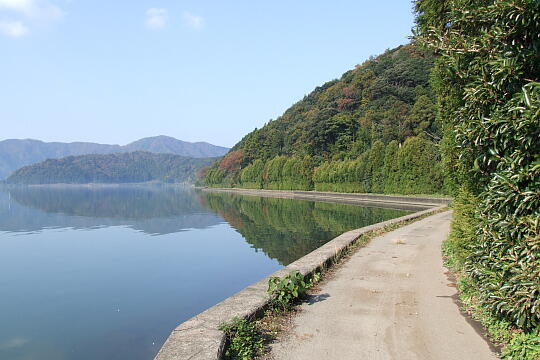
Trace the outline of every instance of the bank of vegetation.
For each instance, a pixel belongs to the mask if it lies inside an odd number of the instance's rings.
[[[417,16],[417,40],[437,54],[432,83],[437,96],[439,122],[443,124],[444,134],[441,146],[447,181],[455,195],[454,218],[451,236],[444,246],[448,261],[459,276],[459,285],[463,302],[473,315],[484,323],[493,339],[504,344],[503,359],[540,360],[540,78],[540,2],[533,0],[464,1],[458,0],[440,1],[418,0],[416,4]]]
[[[436,120],[436,100],[430,85],[429,74],[434,61],[433,53],[410,44],[386,52],[379,56],[371,59],[342,75],[340,79],[331,81],[319,87],[289,109],[279,118],[248,134],[222,159],[200,175],[208,186],[234,186],[248,188],[319,190],[354,192],[421,194],[441,193],[445,191],[443,171],[440,162],[439,142],[442,136],[441,126]]]
[[[5,181],[9,184],[59,184],[114,183],[138,183],[156,181],[170,183],[180,183],[192,180],[198,170],[213,163],[216,158],[193,158],[170,154],[159,154],[141,151],[128,153],[98,154],[71,156],[59,159],[49,159],[42,162],[24,167],[16,171]]]

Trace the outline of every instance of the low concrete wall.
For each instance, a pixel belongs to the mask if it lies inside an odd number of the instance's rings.
[[[292,263],[286,267],[255,283],[178,326],[172,332],[155,358],[157,360],[220,360],[226,343],[223,333],[217,329],[221,323],[229,321],[234,317],[246,318],[254,316],[259,313],[267,306],[270,299],[267,293],[268,279],[272,276],[282,277],[294,270],[300,271],[303,275],[307,275],[321,268],[337,257],[358,239],[361,235],[371,231],[383,228],[388,225],[395,224],[414,219],[439,210],[446,205],[441,205],[398,218],[379,223],[347,232],[335,238],[319,248]],[[361,202],[357,199],[357,203]]]
[[[206,188],[196,188],[208,192],[219,192],[234,193],[251,196],[271,197],[318,201],[345,203],[367,206],[413,210],[427,209],[434,206],[447,205],[451,202],[452,198],[427,197],[411,196],[389,195],[381,195],[358,193],[347,193],[327,192],[288,190],[245,189],[239,188]]]
[[[447,205],[451,200],[451,198],[427,197],[397,195],[384,195],[361,193],[343,193],[327,192],[305,191],[290,191],[294,194],[303,194],[301,195],[309,194],[325,196],[331,196],[348,197],[360,200],[366,201],[381,202],[406,203],[425,204],[430,205],[434,204],[443,205]]]

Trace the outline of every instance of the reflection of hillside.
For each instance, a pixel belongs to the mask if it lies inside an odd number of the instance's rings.
[[[324,203],[284,199],[252,197],[221,193],[202,193],[202,198],[205,205],[216,211],[244,236],[247,242],[257,249],[262,249],[268,256],[277,260],[286,265],[315,249],[334,237],[346,231],[404,215],[407,211],[387,209],[369,208],[340,204]]]
[[[49,213],[62,213],[68,215],[96,217],[104,217],[128,219],[144,219],[182,215],[193,213],[206,212],[197,199],[193,192],[186,188],[170,186],[149,185],[131,186],[127,185],[117,186],[101,186],[52,186],[18,187],[10,189],[11,197],[22,205],[37,208]]]
[[[346,231],[403,215],[406,211],[398,210],[359,207],[351,205],[246,196],[223,193],[195,193],[189,189],[170,186],[42,186],[36,187],[20,187],[0,190],[0,231],[20,232],[39,231],[46,228],[69,228],[84,229],[108,226],[126,226],[151,234],[163,234],[179,232],[189,228],[201,229],[221,223],[224,219],[233,227],[255,248],[284,264],[288,264],[315,249],[334,237]]]
[[[188,228],[203,228],[218,224],[223,220],[203,207],[194,193],[188,189],[169,186],[119,186],[71,187],[47,187],[19,187],[0,191],[0,231],[36,231],[46,228],[88,228],[106,226],[128,226],[152,234],[162,234],[178,232]]]

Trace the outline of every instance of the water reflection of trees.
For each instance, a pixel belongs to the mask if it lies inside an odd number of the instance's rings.
[[[222,193],[202,193],[201,197],[204,205],[214,210],[219,214],[232,226],[255,248],[264,251],[269,257],[277,259],[281,263],[287,265],[302,256],[312,251],[334,237],[346,231],[404,215],[408,212],[401,210],[359,207],[351,205],[272,198],[253,197]]]
[[[38,208],[48,213],[62,213],[67,215],[97,217],[121,218],[126,219],[144,219],[160,217],[168,217],[192,213],[207,212],[192,191],[183,187],[167,186],[146,186],[142,185],[136,186],[101,186],[52,186],[18,187],[10,189],[11,197],[22,205]]]
[[[105,226],[127,226],[152,234],[162,234],[178,232],[188,228],[203,228],[223,222],[221,218],[202,206],[196,194],[188,189],[174,186],[134,186],[56,186],[16,187],[0,191],[0,231],[37,231],[47,228],[89,228]]]
[[[221,223],[224,219],[244,237],[249,244],[283,264],[288,264],[315,249],[334,237],[346,231],[403,215],[407,212],[400,210],[359,207],[351,205],[249,196],[223,193],[195,192],[186,188],[171,186],[48,186],[11,188],[0,192],[0,231],[22,232],[37,231],[47,228],[68,228],[83,229],[107,226],[126,226],[151,234],[170,234],[192,228],[201,229]]]

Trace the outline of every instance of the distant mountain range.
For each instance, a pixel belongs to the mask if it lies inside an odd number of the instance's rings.
[[[46,142],[30,139],[12,139],[0,141],[0,179],[4,179],[16,170],[22,167],[40,162],[47,159],[55,159],[70,156],[93,154],[104,154],[139,151],[146,151],[154,153],[164,153],[196,158],[206,158],[223,156],[230,149],[203,142],[190,143],[166,136],[157,136],[140,139],[124,146],[82,142],[63,143],[59,142]]]
[[[100,183],[136,183],[153,182],[178,183],[188,182],[193,179],[196,171],[213,163],[217,158],[198,158],[186,157],[173,154],[154,153],[142,151],[107,154],[94,154],[64,157],[60,159],[48,159],[39,163],[23,167],[17,170],[4,181],[9,184],[77,184]]]

